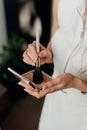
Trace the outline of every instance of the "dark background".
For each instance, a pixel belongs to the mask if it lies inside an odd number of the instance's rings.
[[[32,39],[29,35],[25,34],[22,33],[19,27],[18,16],[19,11],[20,7],[20,2],[19,4],[18,0],[4,0],[5,5],[6,17],[7,28],[8,36],[10,36],[12,32],[16,32],[23,36],[26,40],[28,42],[32,41]],[[43,30],[41,41],[43,44],[44,45],[46,46],[48,41],[49,41],[50,34],[51,18],[51,10],[52,0],[33,0],[35,4],[36,11],[39,16],[40,17],[42,22]]]
[[[21,74],[25,73],[25,72],[29,71],[34,68],[22,62],[22,52],[21,54],[20,50],[16,50],[16,47],[15,47],[11,49],[13,49],[14,53],[16,59],[11,59],[7,61],[5,67],[3,67],[5,65],[2,65],[3,69],[2,70],[0,73],[2,73],[3,76],[3,71],[6,71],[4,72],[5,78],[7,75],[7,80],[6,77],[3,81],[2,77],[0,80],[2,80],[3,84],[7,87],[10,99],[12,102],[15,101],[25,95],[26,95],[24,91],[21,87],[18,87],[16,78],[11,74],[7,71],[7,67],[9,66]],[[5,12],[6,17],[6,21],[7,33],[9,39],[13,33],[17,33],[20,37],[24,38],[25,42],[30,43],[34,40],[35,40],[34,38],[27,34],[22,31],[19,26],[18,16],[21,5],[19,1],[17,0],[4,0]],[[41,43],[45,46],[47,46],[47,42],[48,43],[50,38],[51,24],[52,14],[51,16],[52,10],[51,11],[52,4],[52,0],[33,0],[34,2],[37,15],[40,17],[42,24],[42,32]],[[50,75],[52,75],[53,69],[53,64],[46,64],[41,67],[43,71],[44,71]],[[30,0],[22,0],[26,2]],[[13,51],[9,52],[12,53],[12,52]],[[10,55],[12,55],[11,53]],[[17,43],[17,40],[16,41]]]
[[[6,88],[7,91],[0,97],[0,119],[2,130],[37,130],[39,119],[40,113],[42,108],[43,100],[45,99],[38,100],[28,94],[25,93],[22,87],[18,86],[17,83],[18,82],[16,78],[10,74],[7,70],[8,65],[21,74],[22,74],[34,68],[32,68],[32,67],[23,63],[22,59],[22,55],[23,53],[19,45],[20,45],[19,42],[21,43],[19,37],[25,38],[24,39],[24,41],[28,43],[30,43],[35,39],[22,31],[19,26],[18,16],[19,12],[21,6],[18,0],[4,0],[5,12],[6,17],[6,21],[7,33],[8,39],[11,38],[10,43],[14,44],[12,46],[10,45],[8,46],[9,43],[8,42],[5,48],[4,46],[4,53],[6,53],[6,55],[3,60],[4,60],[4,64],[0,65],[0,83],[1,83],[3,87],[1,88]],[[42,24],[42,32],[41,43],[45,46],[47,46],[47,42],[48,44],[50,38],[51,24],[52,19],[51,15],[52,11],[51,9],[52,5],[52,0],[34,0],[35,6],[36,11],[41,20]],[[52,75],[53,69],[53,64],[47,65],[49,64],[46,64],[41,67],[43,71],[44,71],[50,75]],[[15,33],[19,36],[15,38],[14,36],[12,39],[11,34]],[[17,42],[17,46],[16,48],[15,42]],[[11,54],[13,57],[15,58],[11,58]],[[10,50],[9,52],[9,48],[10,46]],[[29,0],[24,0],[27,1]]]

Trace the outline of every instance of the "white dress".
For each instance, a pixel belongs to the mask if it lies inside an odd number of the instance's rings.
[[[68,72],[77,76],[83,79],[87,79],[87,71],[81,74],[79,73],[80,69],[83,69],[87,67],[87,31],[85,31],[84,37],[82,41],[81,40],[81,34],[83,26],[82,16],[84,15],[85,7],[84,0],[59,0],[58,17],[58,19],[60,27],[61,28],[57,29],[52,39],[52,46],[54,57],[54,71],[53,76],[54,78],[59,75],[65,72],[66,73]],[[70,89],[64,89],[65,93],[61,91],[58,91],[54,93],[50,94],[47,95],[45,99],[39,124],[39,130],[87,130],[87,94],[82,94],[79,90],[72,88],[68,88]],[[67,63],[68,61],[68,65]]]

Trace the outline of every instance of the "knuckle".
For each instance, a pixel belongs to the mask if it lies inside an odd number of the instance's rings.
[[[25,54],[27,54],[29,56],[31,52],[30,49],[27,49]]]
[[[37,98],[38,99],[40,99],[42,97],[38,95]]]
[[[33,41],[32,45],[35,45],[36,43],[36,41]]]
[[[32,44],[29,44],[28,46],[28,50],[30,48],[31,49],[32,48]]]
[[[24,52],[23,55],[23,57],[25,57],[25,53],[27,52]]]
[[[29,53],[30,51],[28,47],[26,51],[25,50],[25,55]]]
[[[28,49],[30,47],[31,43],[29,43],[28,45]]]

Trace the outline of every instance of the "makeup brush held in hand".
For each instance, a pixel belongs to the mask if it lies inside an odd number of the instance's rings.
[[[40,64],[40,58],[38,56],[36,63],[36,67],[33,75],[33,79],[34,83],[38,84],[42,83],[43,79],[43,75],[41,71]],[[40,51],[40,47],[39,36],[39,31],[37,26],[36,31],[36,47],[37,55]]]

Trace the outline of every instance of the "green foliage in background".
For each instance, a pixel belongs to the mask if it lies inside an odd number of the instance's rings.
[[[9,42],[5,45],[4,45],[2,50],[3,50],[1,54],[0,55],[0,82],[6,83],[7,85],[7,83],[10,84],[16,82],[16,80],[12,74],[11,74],[7,71],[7,67],[10,67],[18,72],[22,73],[29,70],[28,66],[25,65],[27,64],[23,63],[22,59],[22,55],[27,45],[24,40],[24,39],[20,37],[16,34],[12,34],[8,41]]]

